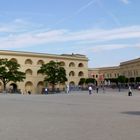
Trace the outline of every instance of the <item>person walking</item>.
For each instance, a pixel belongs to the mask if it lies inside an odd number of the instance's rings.
[[[47,94],[48,94],[48,91],[47,86],[44,90],[44,93]]]
[[[96,86],[96,93],[98,93],[99,88],[100,87]]]
[[[69,93],[69,85],[66,85],[66,93]]]
[[[89,95],[92,94],[92,87],[90,85],[88,89],[89,91]]]
[[[129,86],[128,91],[128,96],[132,96],[132,93],[131,86]]]

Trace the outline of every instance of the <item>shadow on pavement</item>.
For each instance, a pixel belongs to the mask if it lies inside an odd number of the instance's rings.
[[[140,111],[128,111],[124,112],[122,112],[120,113],[131,115],[140,115]]]

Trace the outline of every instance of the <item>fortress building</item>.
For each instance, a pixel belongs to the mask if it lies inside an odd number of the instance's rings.
[[[124,76],[129,79],[135,79],[132,81],[136,81],[136,79],[140,77],[140,58],[136,58],[138,59],[128,60],[130,61],[121,62],[119,66],[110,67],[94,68],[89,68],[88,71],[88,75],[91,79],[91,77],[95,78],[98,82],[100,85],[104,80],[105,79],[113,79],[118,78],[119,74],[120,75]]]
[[[19,89],[23,92],[25,93],[30,90],[33,94],[40,93],[45,86],[44,79],[44,75],[43,75],[40,73],[38,73],[39,68],[40,70],[41,65],[47,63],[51,61],[60,62],[61,62],[62,66],[65,68],[68,81],[66,83],[72,86],[78,85],[80,78],[88,78],[88,59],[85,55],[77,54],[64,54],[60,55],[41,53],[24,52],[16,51],[7,51],[1,50],[0,53],[0,58],[6,58],[9,60],[15,61],[20,64],[21,67],[20,70],[21,71],[26,73],[26,79],[22,82],[12,83],[8,83],[7,85],[7,89],[12,88]],[[0,89],[1,93],[3,89],[3,85],[1,81],[0,83]],[[64,85],[56,85],[61,89],[62,89],[66,86]]]
[[[21,67],[20,70],[21,71],[26,73],[26,79],[22,82],[13,83],[13,82],[8,83],[6,87],[8,91],[10,88],[19,89],[26,94],[28,90],[35,94],[39,94],[43,91],[41,90],[46,87],[44,80],[45,75],[40,74],[38,71],[43,63],[44,64],[45,64],[51,61],[60,62],[61,62],[61,65],[65,68],[68,81],[65,83],[71,86],[72,87],[78,86],[78,84],[81,78],[94,78],[96,79],[98,84],[103,84],[105,79],[117,78],[119,75],[123,75],[128,78],[134,79],[135,80],[140,77],[140,58],[135,59],[123,62],[121,62],[119,66],[110,67],[94,68],[88,68],[88,59],[85,55],[77,54],[64,54],[58,55],[54,54],[38,53],[29,52],[13,51],[0,50],[0,58],[6,58],[9,60],[15,61],[15,62],[19,63]],[[58,88],[62,91],[65,87],[65,85],[57,85],[56,88]],[[3,90],[3,84],[0,80],[0,92],[4,91]]]

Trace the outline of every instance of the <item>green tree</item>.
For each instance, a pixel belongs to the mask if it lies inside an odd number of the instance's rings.
[[[136,77],[136,82],[140,82],[140,77]]]
[[[127,78],[125,76],[121,76],[121,74],[117,79],[118,82],[121,83],[126,83],[127,82]]]
[[[87,78],[85,82],[87,84],[95,84],[96,80],[93,78]]]
[[[51,84],[52,85],[52,89],[54,92],[55,88],[55,85],[62,83],[65,83],[67,80],[66,76],[66,72],[64,68],[62,67],[60,62],[58,62],[50,61],[49,63],[45,64],[43,64],[39,70],[39,72],[46,75],[46,76],[44,80],[46,82]]]
[[[84,88],[84,83],[85,85],[86,79],[84,78],[80,78],[80,80],[78,84],[79,85],[83,88],[82,89]]]
[[[104,80],[110,81],[111,84],[118,84],[118,78],[109,78]]]
[[[135,78],[131,77],[130,76],[129,81],[130,83],[134,83],[135,82]]]
[[[117,78],[112,78],[111,77],[110,82],[115,83],[117,83]]]
[[[16,62],[5,59],[0,59],[0,78],[3,83],[4,89],[5,91],[6,89],[7,82],[8,84],[10,81],[17,82],[23,81],[24,78],[25,80],[25,73],[20,71],[19,72],[20,65]]]
[[[86,79],[84,78],[80,78],[79,85],[81,85],[85,84]]]

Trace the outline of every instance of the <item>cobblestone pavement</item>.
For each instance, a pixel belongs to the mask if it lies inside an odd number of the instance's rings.
[[[40,95],[16,95],[4,94],[0,95],[0,139],[3,140],[139,140],[140,138],[140,91],[133,91],[133,96],[127,96],[127,91],[124,90],[120,92],[116,90],[106,90],[104,94],[103,91],[99,90],[99,94],[95,93],[95,92],[89,96],[87,91],[83,92],[74,92],[67,94]]]

